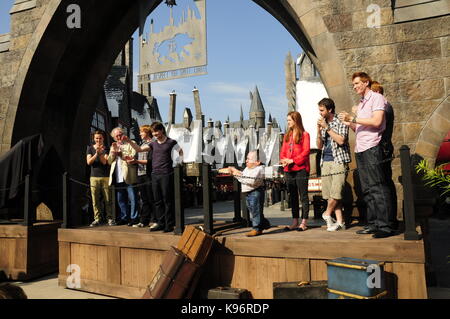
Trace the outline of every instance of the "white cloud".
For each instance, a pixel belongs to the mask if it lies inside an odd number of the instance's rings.
[[[250,89],[252,86],[248,84],[236,83],[217,82],[213,82],[208,85],[208,89],[212,91],[213,92],[223,94],[236,96],[240,96],[244,95],[249,96]]]

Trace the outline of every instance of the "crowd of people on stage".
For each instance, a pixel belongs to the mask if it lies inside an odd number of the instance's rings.
[[[327,202],[327,207],[322,216],[326,223],[328,231],[337,231],[346,229],[342,208],[343,191],[351,158],[348,136],[350,128],[356,133],[355,153],[359,182],[367,210],[367,225],[356,234],[371,234],[375,238],[385,238],[395,234],[396,198],[395,186],[392,180],[391,159],[393,152],[391,139],[394,119],[392,107],[383,95],[383,88],[379,83],[374,81],[365,72],[355,72],[352,77],[353,90],[360,96],[360,103],[352,109],[352,113],[344,112],[336,114],[334,101],[326,97],[318,102],[320,117],[317,123],[317,145],[322,151],[320,164],[321,168],[322,196]],[[287,115],[287,129],[280,152],[280,163],[284,168],[285,180],[290,197],[290,204],[292,211],[292,225],[284,227],[284,231],[306,231],[309,214],[308,181],[310,169],[310,135],[304,128],[300,113],[295,111]],[[253,192],[259,192],[260,187],[256,178],[247,181],[241,180],[246,187],[247,204],[253,219],[253,230],[246,235],[250,237],[260,235],[267,226],[264,222],[263,207],[249,200]],[[253,176],[254,164],[259,162],[255,159],[247,158],[246,173]],[[239,177],[243,174],[230,167],[230,172]]]
[[[322,150],[320,162],[322,179],[322,196],[328,204],[322,216],[330,232],[346,229],[342,208],[343,191],[351,158],[349,142],[349,128],[356,133],[355,155],[359,181],[367,211],[367,225],[357,234],[372,234],[375,239],[394,235],[397,202],[390,161],[394,151],[391,141],[393,125],[393,108],[383,95],[383,87],[363,72],[355,72],[352,77],[353,90],[360,96],[360,103],[353,108],[351,113],[343,112],[336,114],[334,100],[325,97],[317,103],[320,116],[317,122],[317,146]],[[184,155],[176,141],[167,137],[163,123],[156,122],[151,125],[140,126],[141,145],[137,144],[128,138],[119,127],[112,130],[111,135],[115,141],[109,150],[104,144],[104,136],[98,131],[93,134],[94,144],[87,148],[87,164],[91,166],[90,180],[94,215],[93,227],[101,224],[102,206],[99,198],[104,200],[105,213],[108,225],[125,224],[135,227],[150,227],[150,231],[172,232],[175,224],[172,150]],[[304,128],[300,112],[292,111],[287,116],[287,127],[280,153],[280,163],[283,168],[292,211],[292,224],[284,227],[284,231],[307,231],[309,212],[308,183],[310,168],[310,135]],[[256,150],[251,150],[247,156],[245,169],[240,171],[233,167],[223,169],[242,183],[242,188],[252,220],[252,230],[246,235],[250,237],[257,236],[270,227],[270,223],[264,216],[264,170]],[[115,186],[121,218],[116,222],[112,217],[111,195],[108,188],[111,184]],[[138,210],[138,197],[141,204]]]
[[[183,155],[182,150],[175,140],[168,138],[163,123],[155,122],[150,125],[144,125],[140,127],[140,136],[142,140],[140,146],[124,134],[123,128],[117,127],[112,130],[111,135],[114,140],[109,150],[104,144],[105,139],[101,131],[94,132],[93,136],[94,144],[87,148],[87,164],[91,166],[90,182],[94,217],[94,221],[90,224],[91,228],[102,224],[102,214],[106,217],[107,224],[111,226],[118,225],[126,225],[136,227],[144,227],[149,226],[149,231],[159,231],[170,232],[174,230],[175,222],[173,206],[174,206],[174,196],[172,150],[178,151],[179,155]],[[112,205],[110,188],[113,184],[115,188],[120,214],[117,222],[112,216]]]

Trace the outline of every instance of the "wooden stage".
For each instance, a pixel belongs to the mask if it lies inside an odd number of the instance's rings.
[[[273,298],[273,282],[327,280],[326,260],[341,257],[350,257],[386,261],[385,269],[388,273],[394,297],[402,298],[427,298],[425,275],[425,258],[423,241],[405,241],[402,234],[390,238],[374,239],[369,235],[358,235],[354,233],[362,227],[353,227],[347,230],[333,233],[327,232],[324,227],[310,229],[305,232],[283,232],[282,227],[273,227],[260,236],[251,238],[245,237],[250,228],[230,230],[219,236],[206,265],[199,286],[199,292],[219,286],[228,286],[248,289],[254,298],[269,299]],[[59,251],[59,286],[65,286],[68,275],[66,271],[68,265],[75,264],[80,267],[81,285],[80,290],[123,298],[140,298],[156,272],[167,249],[171,246],[176,246],[180,236],[160,232],[150,233],[147,228],[134,228],[126,226],[103,226],[94,228],[58,229]]]

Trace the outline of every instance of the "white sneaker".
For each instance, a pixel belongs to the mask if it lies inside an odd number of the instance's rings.
[[[326,221],[327,225],[327,230],[329,230],[331,226],[332,227],[335,222],[336,224],[336,220],[330,215],[325,215],[325,213],[323,213],[322,216],[322,218]]]
[[[346,228],[345,224],[343,224],[335,223],[335,224],[328,228],[327,231],[334,231],[345,230]]]
[[[100,221],[96,220],[94,220],[90,225],[90,227],[95,227],[100,226]]]
[[[144,227],[144,224],[140,222],[141,223],[135,224],[131,227],[141,228]]]
[[[111,226],[116,226],[117,225],[114,219],[108,219],[108,225]]]

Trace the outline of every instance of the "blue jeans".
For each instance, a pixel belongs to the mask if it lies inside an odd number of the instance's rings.
[[[264,218],[263,212],[265,192],[261,189],[257,189],[246,194],[246,199],[247,207],[251,215],[253,229],[262,230],[261,223]]]
[[[125,221],[129,220],[129,215],[132,221],[138,218],[137,207],[137,200],[135,190],[132,186],[125,183],[116,183],[117,191],[117,198],[120,209],[120,219]]]

